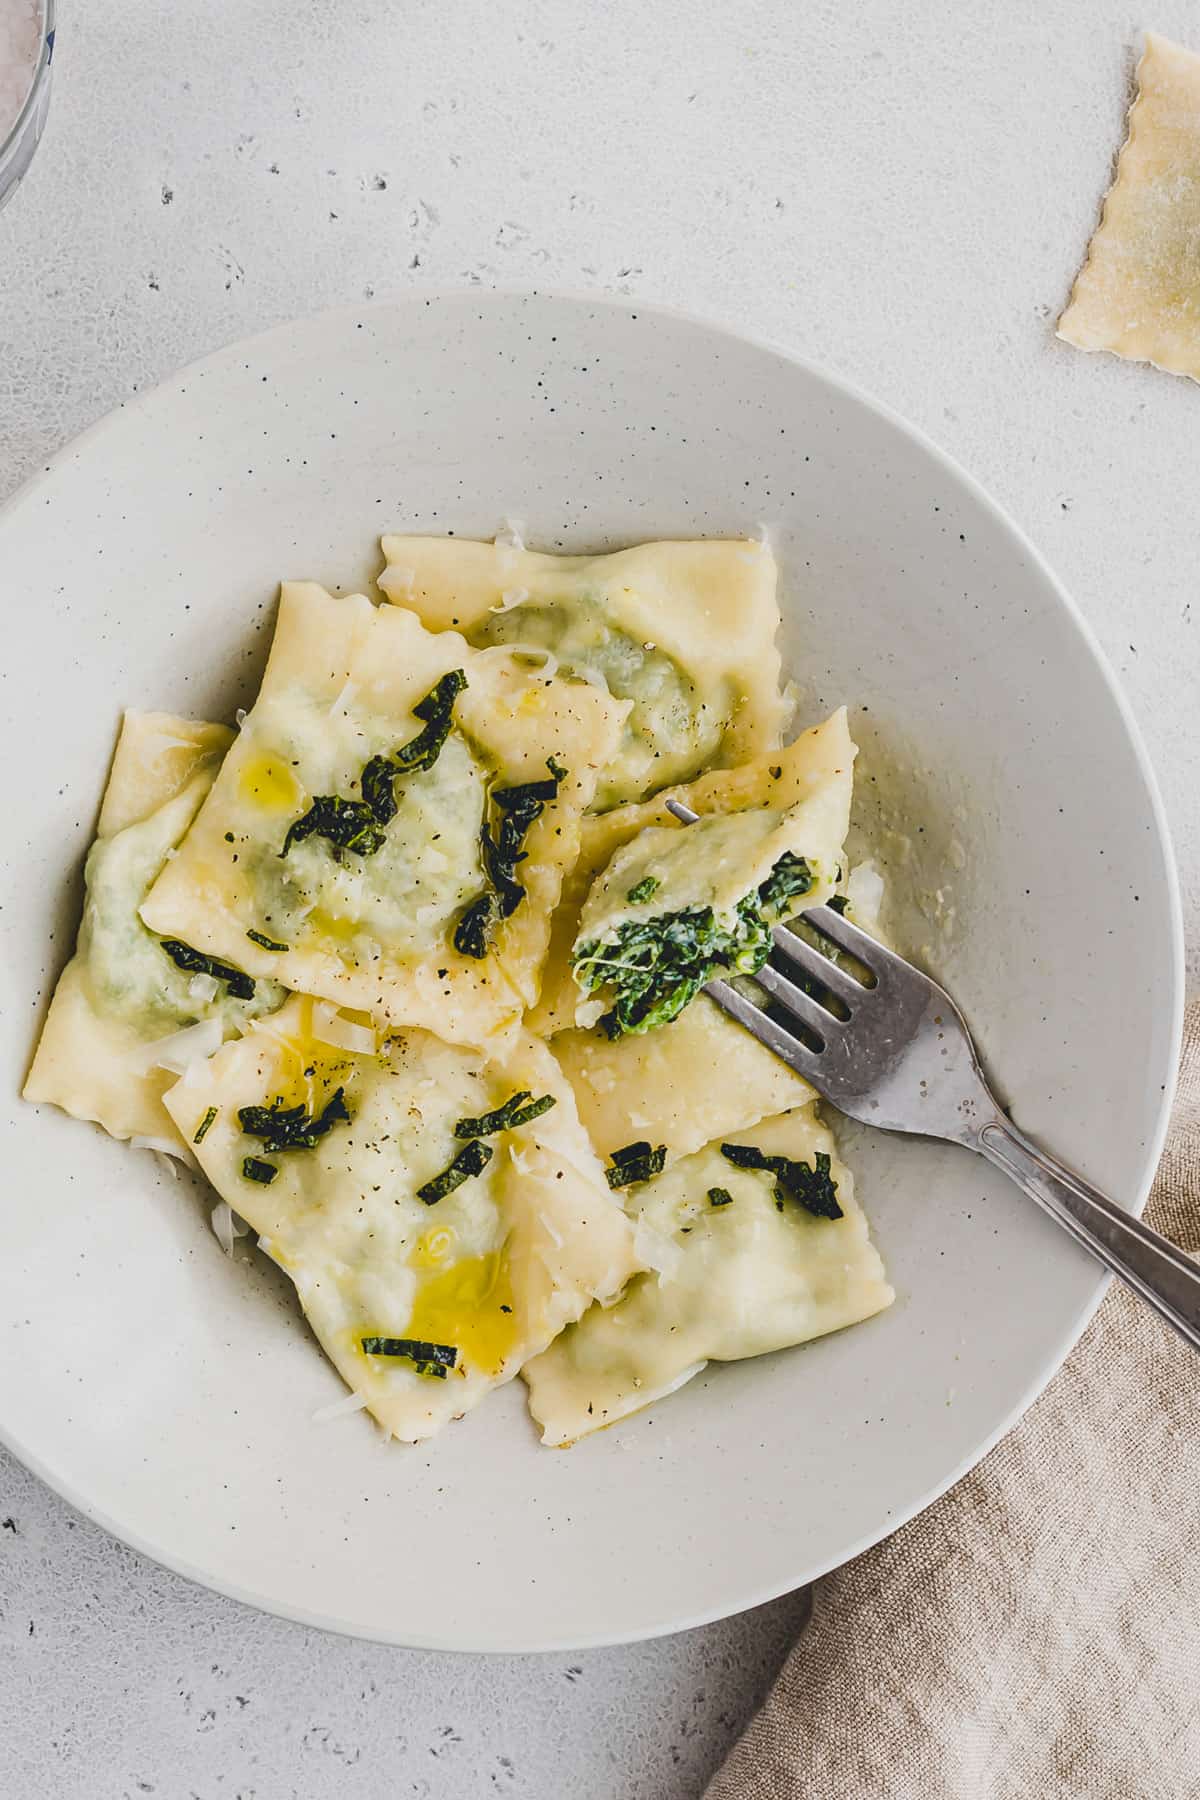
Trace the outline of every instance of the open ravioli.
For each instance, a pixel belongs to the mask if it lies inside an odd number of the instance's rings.
[[[850,806],[855,750],[842,708],[822,724],[805,732],[790,745],[733,770],[714,772],[643,805],[624,807],[584,821],[580,859],[567,881],[554,922],[542,993],[527,1022],[532,1030],[552,1037],[552,1047],[574,1089],[582,1120],[603,1155],[639,1134],[666,1145],[669,1158],[697,1151],[716,1133],[729,1133],[812,1098],[812,1088],[700,993],[675,1020],[644,1033],[610,1038],[602,1027],[569,1029],[581,997],[570,962],[588,892],[611,859],[648,829],[692,833],[697,827],[680,827],[666,809],[666,799],[677,798],[705,818],[769,808],[789,812],[820,880],[803,900],[808,906],[827,896],[839,871]]]
[[[775,1173],[728,1161],[718,1140],[627,1192],[627,1205],[643,1233],[664,1241],[670,1255],[654,1252],[663,1272],[639,1274],[616,1305],[594,1307],[524,1369],[531,1411],[549,1445],[566,1445],[677,1390],[710,1360],[736,1360],[795,1345],[871,1317],[894,1299],[845,1168],[838,1160],[832,1137],[810,1105],[764,1122],[737,1137],[738,1145],[818,1172],[827,1166],[841,1216],[816,1216],[781,1186]]]
[[[187,831],[210,788],[234,734],[222,725],[192,721],[161,713],[126,712],[85,873],[86,896],[75,953],[59,978],[24,1091],[25,1099],[56,1104],[75,1117],[94,1120],[116,1138],[144,1137],[167,1149],[179,1145],[174,1126],[162,1103],[163,1092],[177,1077],[188,1044],[173,1041],[176,1034],[209,1020],[208,1049],[252,1018],[281,1004],[284,992],[273,981],[253,981],[237,968],[228,971],[233,982],[181,966],[139,919],[139,904]]]
[[[511,1026],[535,996],[554,906],[577,849],[580,813],[592,797],[598,770],[617,747],[628,705],[596,689],[522,668],[507,651],[475,651],[456,632],[430,632],[409,612],[355,595],[335,598],[313,582],[283,584],[275,637],[259,697],[182,847],[152,887],[141,912],[146,923],[305,993],[436,1031],[450,1041],[482,1043]]]
[[[221,1197],[259,1233],[261,1245],[289,1275],[318,1339],[346,1381],[385,1428],[404,1442],[425,1439],[511,1376],[595,1299],[613,1299],[637,1268],[634,1227],[611,1195],[577,1117],[569,1088],[548,1052],[533,1039],[519,1038],[495,1061],[416,1029],[393,1033],[371,1048],[371,1029],[308,997],[294,996],[284,1009],[186,1075],[166,1098],[169,1109]]]
[[[623,738],[596,788],[597,811],[649,795],[712,766],[729,767],[777,743],[786,707],[780,692],[775,562],[766,546],[755,540],[706,540],[652,543],[598,557],[562,556],[533,552],[499,540],[494,544],[444,538],[385,536],[381,544],[388,564],[378,583],[390,600],[413,609],[433,629],[457,629],[474,645],[507,645],[550,654],[566,670],[631,703]]]
[[[805,854],[812,842],[811,822],[798,813],[761,808],[699,817],[688,829],[649,827],[616,854],[594,884],[584,904],[572,957],[573,976],[584,992],[602,998],[577,1004],[576,1021],[586,1025],[597,1019],[610,1037],[647,1032],[675,1020],[714,973],[753,974],[770,954],[772,927],[806,906],[817,904],[834,894],[840,865]]]

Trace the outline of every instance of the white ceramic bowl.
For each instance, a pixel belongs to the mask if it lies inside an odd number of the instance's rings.
[[[49,988],[75,930],[79,878],[122,705],[227,717],[254,692],[280,576],[357,586],[374,574],[382,529],[490,535],[506,514],[524,519],[535,546],[579,550],[665,535],[743,533],[766,521],[781,561],[788,657],[808,719],[846,699],[860,743],[864,819],[894,856],[874,795],[911,823],[917,847],[907,886],[926,900],[901,926],[960,997],[1018,1120],[1133,1207],[1142,1203],[1161,1142],[1178,1039],[1181,983],[1178,902],[1161,812],[1133,724],[1079,617],[1029,545],[970,480],[903,423],[802,361],[690,319],[622,301],[470,292],[408,299],[290,324],[213,356],[104,422],[67,450],[0,514],[0,565],[5,593],[3,995],[4,1227],[0,1274],[0,1433],[17,1454],[81,1509],[160,1561],[228,1593],[303,1620],[406,1644],[486,1650],[581,1646],[671,1630],[763,1601],[837,1564],[917,1511],[971,1465],[1047,1381],[1101,1295],[1098,1270],[998,1177],[960,1150],[857,1132],[849,1148],[899,1299],[880,1319],[802,1350],[708,1372],[675,1398],[563,1454],[537,1447],[518,1382],[426,1448],[386,1447],[361,1417],[315,1427],[310,1414],[340,1392],[277,1273],[251,1257],[230,1267],[191,1186],[92,1129],[16,1099]]]

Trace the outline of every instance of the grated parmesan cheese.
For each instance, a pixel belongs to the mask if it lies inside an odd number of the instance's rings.
[[[525,587],[514,587],[503,591],[500,601],[489,607],[489,612],[496,613],[501,613],[523,604],[530,596],[530,590]]]
[[[311,1424],[323,1424],[359,1412],[367,1406],[367,1398],[363,1395],[354,1391],[314,1411],[311,1416]]]
[[[658,1231],[642,1216],[636,1221],[634,1237],[635,1253],[640,1261],[657,1272],[660,1286],[677,1274],[682,1254],[682,1248]]]
[[[416,572],[415,568],[398,565],[390,565],[379,575],[377,584],[389,599],[407,599],[411,598],[416,579]]]
[[[372,1056],[377,1053],[378,1042],[375,1030],[346,1018],[335,1004],[323,1001],[314,1001],[312,1017],[312,1035],[318,1041],[351,1053]]]
[[[220,1048],[223,1038],[222,1024],[219,1018],[209,1018],[149,1043],[132,1062],[140,1073],[147,1073],[157,1067],[182,1076],[194,1062],[206,1060]]]
[[[855,866],[850,872],[846,884],[846,894],[849,907],[858,923],[869,930],[878,925],[884,894],[884,880],[873,860],[869,860]]]
[[[331,704],[328,717],[332,720],[339,720],[345,718],[358,690],[354,682],[347,680],[337,696]]]

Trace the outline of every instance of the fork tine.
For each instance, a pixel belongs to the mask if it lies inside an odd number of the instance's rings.
[[[775,949],[783,960],[801,969],[842,1000],[852,1007],[870,992],[869,988],[832,962],[830,957],[784,926],[775,926],[772,933]]]
[[[831,1028],[841,1023],[823,1005],[768,962],[755,972],[754,980],[824,1042]]]
[[[884,969],[911,969],[911,965],[840,913],[824,905],[805,910],[802,916],[808,922],[841,947],[849,951],[877,976]]]
[[[708,983],[704,991],[720,1008],[740,1023],[760,1042],[800,1074],[815,1083],[821,1057],[727,982],[719,978]]]

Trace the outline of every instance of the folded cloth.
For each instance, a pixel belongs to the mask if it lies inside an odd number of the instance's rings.
[[[1200,1357],[1117,1281],[1065,1367],[1019,1425],[955,1488],[893,1536],[816,1584],[811,1619],[768,1699],[711,1783],[705,1800],[1195,1800],[1200,1794]],[[1193,1255],[1200,1251],[1200,1002],[1188,1010],[1177,1108],[1145,1217]]]

